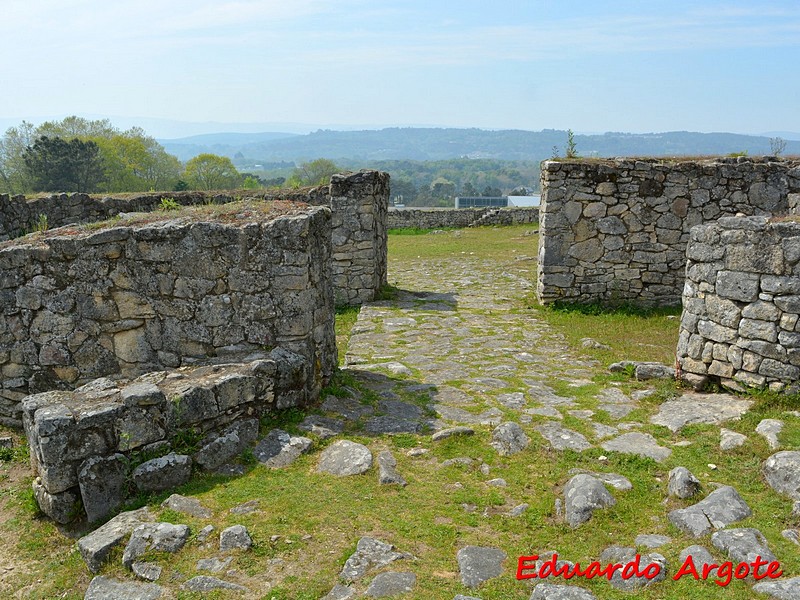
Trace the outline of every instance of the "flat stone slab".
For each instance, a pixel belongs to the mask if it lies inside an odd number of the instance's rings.
[[[298,426],[300,429],[316,435],[321,439],[326,439],[342,433],[344,429],[344,421],[336,418],[317,415],[308,415]]]
[[[374,414],[375,410],[372,406],[363,404],[358,400],[354,398],[340,398],[330,395],[325,400],[321,406],[322,411],[334,413],[349,421],[356,421],[361,418]]]
[[[657,548],[670,542],[671,538],[667,536],[655,534],[641,534],[636,537],[634,542],[636,546],[644,546],[648,548]]]
[[[403,418],[393,415],[382,415],[369,418],[364,425],[364,432],[372,435],[376,435],[406,433],[418,433],[423,429],[423,425],[419,420]]]
[[[688,393],[677,399],[664,402],[661,406],[659,412],[650,419],[652,423],[665,426],[673,432],[677,432],[685,426],[695,424],[719,424],[733,420],[737,420],[751,408],[753,402],[727,394],[710,394]]]
[[[292,436],[288,433],[279,429],[273,429],[257,444],[253,452],[259,462],[269,468],[282,468],[290,465],[309,449],[312,443],[309,438],[298,436]]]
[[[204,506],[195,498],[188,497],[177,494],[172,494],[160,505],[164,508],[168,508],[177,512],[203,519],[209,519],[212,515],[212,511]]]
[[[513,409],[517,410],[523,408],[526,404],[525,398],[523,392],[514,392],[512,393],[500,394],[497,398],[498,402],[507,408]]]
[[[467,546],[457,552],[457,561],[459,566],[462,583],[468,588],[476,588],[486,581],[501,575],[503,571],[502,563],[507,559],[507,555],[502,549],[487,547]]]
[[[369,573],[382,568],[398,560],[413,558],[410,554],[396,552],[393,545],[371,537],[363,537],[358,541],[356,550],[347,560],[339,576],[344,581],[357,581]]]
[[[543,582],[536,585],[532,594],[529,600],[597,600],[597,597],[590,591],[574,585],[561,585],[546,583]]]
[[[764,560],[771,562],[778,560],[769,548],[766,540],[759,530],[752,528],[742,528],[740,529],[728,529],[715,532],[711,538],[712,545],[726,554],[732,561],[741,562],[753,562],[759,556]]]
[[[323,450],[317,468],[317,472],[324,472],[339,476],[346,476],[362,474],[371,469],[373,458],[370,450],[364,445],[347,440],[338,440]]]
[[[562,426],[558,423],[552,422],[547,422],[535,428],[550,444],[556,450],[572,450],[581,452],[591,447],[591,443],[580,433]]]
[[[608,451],[614,451],[627,454],[632,454],[653,459],[658,462],[665,460],[671,455],[673,450],[660,446],[655,438],[649,434],[637,432],[629,432],[617,437],[603,443],[601,447]]]
[[[699,537],[708,533],[715,529],[720,529],[730,524],[748,517],[752,514],[751,509],[732,486],[723,486],[710,493],[706,498],[694,505],[683,509],[672,510],[667,516],[671,523],[683,531],[695,537]]]
[[[225,570],[229,566],[233,559],[234,558],[230,556],[223,559],[221,559],[214,557],[207,559],[199,559],[196,565],[196,570],[203,570],[215,573],[219,573]]]
[[[433,408],[440,417],[444,420],[472,425],[498,425],[502,420],[503,412],[496,408],[490,408],[478,414],[473,414],[462,408],[441,404],[434,404]]]
[[[393,572],[389,571],[378,574],[370,584],[364,594],[366,596],[376,598],[381,598],[406,594],[412,592],[416,582],[416,575],[411,572]]]
[[[248,589],[240,585],[209,576],[200,575],[192,578],[185,582],[181,587],[186,590],[194,592],[208,592],[219,589],[224,590],[229,590],[241,592],[248,592]]]
[[[158,585],[151,583],[147,583],[128,581],[122,581],[106,576],[97,576],[92,579],[83,600],[155,600],[162,597],[163,589]]]
[[[510,456],[518,453],[525,449],[530,443],[530,439],[518,424],[513,422],[507,422],[500,425],[493,431],[491,444],[501,456]]]
[[[152,522],[154,518],[146,507],[140,509],[119,514],[97,529],[78,540],[78,550],[89,568],[94,574],[100,570],[103,562],[107,559],[113,547],[119,544],[137,527],[147,522]]]

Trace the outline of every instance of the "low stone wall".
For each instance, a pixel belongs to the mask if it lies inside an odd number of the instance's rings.
[[[800,191],[800,162],[773,159],[721,158],[717,159],[682,161],[626,159],[582,161],[547,161],[543,162],[538,277],[538,297],[544,303],[560,300],[583,303],[595,302],[612,303],[630,302],[642,305],[676,305],[680,302],[685,272],[685,251],[691,227],[726,216],[784,214],[789,212],[789,197]]]
[[[388,229],[410,228],[431,229],[454,227],[459,228],[484,225],[507,225],[537,223],[539,218],[539,207],[530,207],[486,208],[453,209],[449,208],[390,208],[388,215]]]
[[[356,305],[373,300],[386,282],[386,217],[389,194],[389,174],[366,170],[361,172],[333,175],[330,185],[296,190],[259,191],[246,190],[230,193],[190,192],[169,192],[107,197],[99,197],[82,194],[63,194],[30,199],[20,196],[0,195],[0,241],[14,238],[35,230],[41,218],[45,217],[48,228],[55,228],[70,224],[100,221],[125,213],[155,211],[160,207],[163,198],[168,198],[183,206],[226,203],[242,199],[299,201],[318,206],[329,206],[333,212],[332,228],[334,285],[337,304]]]
[[[32,243],[5,242],[0,253],[0,423],[20,427],[20,401],[30,393],[72,387],[102,376],[134,377],[142,373],[187,365],[210,356],[240,358],[250,353],[280,346],[307,359],[307,395],[313,398],[335,369],[334,308],[331,280],[330,209],[297,204],[290,215],[267,219],[256,209],[226,216],[227,222],[192,222],[183,218],[135,226],[120,226],[93,232],[80,230],[54,231]]]
[[[686,254],[688,258],[677,357],[683,378],[699,386],[709,377],[730,385],[732,381],[779,390],[790,384],[796,390],[800,376],[800,222],[771,222],[766,217],[722,218],[716,223],[692,228]]]
[[[243,364],[227,364],[149,373],[127,383],[116,383],[103,377],[73,391],[53,391],[29,396],[23,403],[23,421],[30,448],[31,462],[37,477],[32,485],[37,502],[44,513],[59,523],[66,523],[85,515],[90,522],[100,520],[117,510],[129,495],[171,489],[187,481],[193,469],[213,470],[236,457],[257,438],[260,416],[267,410],[295,405],[305,391],[307,380],[306,358],[278,349],[271,354]]]

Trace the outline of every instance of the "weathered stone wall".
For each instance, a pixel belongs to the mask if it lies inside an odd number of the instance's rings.
[[[308,393],[313,398],[336,366],[331,276],[330,209],[299,204],[292,215],[266,220],[254,210],[236,217],[240,222],[191,222],[182,218],[138,226],[124,226],[67,235],[52,232],[34,244],[6,242],[0,252],[0,423],[20,426],[20,402],[27,394],[74,386],[102,376],[115,375],[130,377],[151,371],[178,367],[212,356],[232,358],[279,346],[307,359]]]
[[[329,200],[332,213],[332,259],[333,283],[336,303],[343,305],[359,305],[373,300],[387,282],[387,212],[389,193],[389,174],[375,171],[361,171],[356,173],[332,176],[329,188]]]
[[[708,376],[726,383],[730,380],[753,386],[780,390],[793,383],[796,389],[800,375],[800,222],[771,222],[765,217],[720,218],[716,223],[694,227],[691,231],[686,253],[688,257],[677,358],[683,377],[698,385]]]
[[[34,230],[42,216],[46,217],[48,227],[53,228],[76,223],[87,223],[107,219],[123,213],[155,211],[160,207],[162,198],[169,198],[182,205],[222,204],[242,199],[301,201],[316,206],[330,206],[333,213],[332,228],[334,284],[337,303],[356,305],[372,300],[386,282],[386,224],[389,193],[389,175],[381,172],[366,170],[361,172],[333,175],[330,185],[308,189],[267,191],[243,191],[238,193],[182,192],[153,193],[115,197],[97,197],[84,194],[63,194],[30,199],[20,196],[0,195],[0,241],[14,238]]]
[[[631,302],[643,305],[676,305],[680,302],[685,272],[685,250],[691,227],[725,216],[778,214],[789,212],[789,196],[800,192],[800,162],[773,159],[721,158],[710,160],[677,161],[626,159],[583,161],[547,161],[543,163],[538,278],[538,296],[543,303],[559,300],[586,303],[596,301],[607,303]]]
[[[482,225],[505,225],[537,223],[539,218],[539,207],[532,207],[484,208],[455,209],[451,208],[390,208],[388,215],[388,229],[410,228],[431,229],[455,227],[459,228]]]
[[[186,482],[193,469],[213,470],[239,455],[258,435],[259,417],[267,410],[292,406],[306,389],[306,359],[280,349],[245,363],[182,368],[171,372],[152,372],[126,383],[116,383],[103,377],[73,391],[52,391],[29,396],[23,403],[23,421],[30,448],[31,463],[37,476],[33,484],[34,493],[41,510],[59,523],[67,523],[85,514],[90,522],[99,520],[116,510],[131,493],[168,490]]]

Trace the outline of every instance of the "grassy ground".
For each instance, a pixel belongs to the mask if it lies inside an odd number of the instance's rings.
[[[252,598],[310,600],[328,593],[360,536],[371,535],[392,543],[417,558],[393,567],[417,573],[417,588],[408,598],[450,600],[459,593],[491,600],[528,599],[533,582],[514,579],[517,556],[554,550],[571,561],[590,562],[609,544],[631,545],[637,533],[660,533],[674,538],[662,551],[675,573],[680,549],[696,542],[711,547],[707,537],[691,541],[666,521],[666,512],[694,502],[665,499],[667,473],[672,466],[685,465],[704,482],[706,494],[716,482],[734,485],[753,509],[754,516],[735,526],[760,528],[789,576],[800,575],[798,548],[780,536],[781,530],[800,524],[790,516],[791,502],[767,489],[759,475],[760,465],[772,452],[753,429],[763,417],[782,418],[787,424],[781,437],[784,447],[800,447],[800,422],[784,413],[788,405],[765,395],[752,412],[727,427],[748,435],[750,441],[737,451],[719,451],[719,427],[694,426],[675,434],[646,422],[660,401],[681,392],[670,382],[656,385],[657,392],[627,419],[645,422],[640,430],[654,435],[664,444],[689,440],[692,444],[673,446],[673,456],[665,463],[612,453],[604,461],[599,447],[580,453],[554,451],[534,432],[530,447],[515,457],[501,457],[490,447],[491,427],[478,427],[475,435],[432,444],[427,435],[366,436],[357,424],[346,437],[369,445],[373,453],[391,449],[409,486],[379,486],[373,471],[362,477],[338,478],[314,474],[318,451],[332,441],[315,440],[312,451],[287,469],[269,470],[242,456],[249,472],[238,478],[198,476],[176,492],[194,496],[215,512],[211,522],[218,530],[238,522],[248,527],[256,544],[251,552],[234,555],[231,572],[220,576],[253,589]],[[39,598],[82,598],[91,578],[71,539],[35,511],[25,447],[19,444],[13,453],[0,455],[0,590],[2,597]],[[597,362],[591,380],[578,387],[548,381],[558,393],[574,398],[580,409],[597,409],[596,392],[612,383],[627,392],[647,386],[605,370],[609,362],[623,359],[673,361],[678,326],[674,311],[639,314],[614,313],[594,314],[541,308],[529,296],[516,299],[514,312],[546,321],[566,342],[575,356]],[[425,261],[474,256],[491,259],[512,276],[535,279],[536,239],[531,226],[457,230],[446,234],[390,235],[389,264],[412,269]],[[590,524],[573,531],[555,515],[554,502],[573,467],[622,473],[634,483],[632,492],[614,492],[618,505],[596,513]],[[577,581],[603,599],[751,599],[750,585],[738,581],[725,588],[685,578],[679,582],[669,581],[635,594],[618,592],[602,581]],[[500,547],[509,555],[504,574],[471,593],[460,584],[455,554],[466,544]],[[196,560],[217,555],[214,548],[192,539],[177,556],[152,556],[165,568],[160,582],[175,589],[195,573]],[[345,395],[356,389],[364,403],[376,404],[378,396],[342,370],[325,393]],[[158,508],[167,493],[137,499],[131,507],[147,504],[162,520],[187,523],[195,534],[206,522]],[[340,364],[358,312],[345,308],[336,314]],[[295,433],[304,412],[292,409],[264,423],[264,431],[277,425]],[[415,377],[393,377],[395,393],[402,399],[421,404],[423,398],[405,388]],[[490,487],[478,467],[483,462],[509,485],[505,488]],[[258,512],[234,516],[228,510],[251,499],[260,499]],[[563,425],[591,436],[586,422],[565,414]],[[443,460],[463,455],[477,460],[470,466],[440,467]],[[176,598],[237,598],[226,591],[203,595],[177,591]],[[510,518],[503,514],[520,500],[531,505],[521,518]],[[580,341],[587,336],[611,346],[613,350],[584,349]],[[105,568],[104,573],[128,578],[116,559]],[[431,451],[419,457],[409,457],[406,450],[421,446]],[[518,416],[514,411],[506,411],[506,419]]]

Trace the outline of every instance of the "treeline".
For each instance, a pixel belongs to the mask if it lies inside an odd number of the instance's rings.
[[[210,154],[200,154],[184,164],[138,127],[123,131],[116,128],[107,120],[90,120],[74,116],[58,121],[49,121],[36,126],[24,121],[20,126],[9,128],[0,140],[0,193],[25,194],[36,192],[106,192],[111,193],[197,189],[233,189],[239,187],[260,187],[261,183],[258,178],[239,173],[229,158]]]

